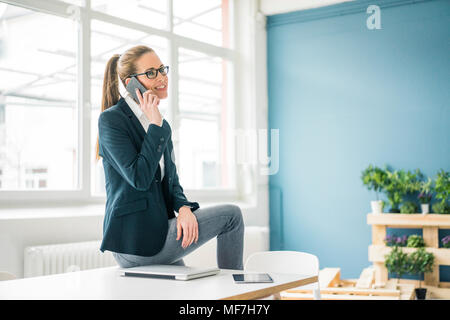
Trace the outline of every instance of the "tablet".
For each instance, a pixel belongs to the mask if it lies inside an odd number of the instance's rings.
[[[273,281],[269,274],[263,273],[260,273],[256,274],[233,274],[233,276],[235,283],[272,283]]]

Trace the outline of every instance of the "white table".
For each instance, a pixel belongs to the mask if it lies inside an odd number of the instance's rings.
[[[275,293],[318,281],[318,276],[291,274],[281,274],[269,273],[273,279],[274,283],[244,284],[235,284],[232,277],[232,273],[245,273],[239,270],[222,269],[218,275],[185,281],[119,276],[119,266],[101,268],[75,272],[0,282],[0,300],[15,299],[25,300],[32,299],[76,300],[81,299],[92,300],[126,300],[130,299],[137,300],[147,299],[152,300],[205,300],[228,299],[256,299],[266,297]]]

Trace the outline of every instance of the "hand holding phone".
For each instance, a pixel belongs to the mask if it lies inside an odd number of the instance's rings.
[[[162,122],[162,117],[158,107],[159,103],[159,99],[152,89],[148,90],[139,82],[137,78],[132,77],[128,84],[126,88],[136,101],[138,102],[141,109],[150,121],[152,123],[161,126]]]

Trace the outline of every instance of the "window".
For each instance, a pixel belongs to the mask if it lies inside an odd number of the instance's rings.
[[[119,0],[91,0],[91,6],[93,10],[142,24],[162,29],[166,27],[168,18],[167,13],[168,0],[125,0],[127,1]]]
[[[10,5],[0,4],[1,38],[0,75],[0,165],[3,169],[2,178],[2,190],[22,190],[35,187],[32,179],[28,178],[27,168],[39,167],[49,171],[46,174],[48,183],[39,184],[43,188],[57,190],[69,189],[73,190],[79,187],[78,173],[77,78],[76,60],[77,25],[71,20]]]
[[[102,161],[95,161],[95,149],[98,133],[98,119],[101,109],[102,82],[106,64],[113,54],[122,53],[131,46],[143,44],[153,48],[163,63],[170,66],[169,81],[169,98],[160,102],[160,110],[171,125],[178,172],[184,191],[194,190],[214,194],[219,190],[237,190],[234,163],[234,105],[233,101],[234,87],[233,75],[236,65],[231,28],[233,20],[232,9],[233,0],[66,0],[40,1],[19,0],[0,5],[0,198],[36,198],[31,192],[49,190],[39,195],[51,199],[66,198],[104,202],[105,180]]]
[[[186,188],[195,189],[201,189],[210,187],[221,188],[228,188],[233,187],[233,172],[227,157],[227,122],[231,117],[229,113],[231,109],[229,104],[231,87],[229,82],[230,74],[230,63],[224,59],[207,55],[200,52],[180,48],[179,53],[179,108],[180,124],[179,163],[180,179],[185,182]]]
[[[230,39],[230,25],[231,19],[230,15],[229,0],[174,0],[173,4],[174,16],[173,22],[174,32],[181,35],[219,46],[230,47],[231,44]]]

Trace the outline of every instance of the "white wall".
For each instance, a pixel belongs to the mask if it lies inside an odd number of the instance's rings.
[[[0,209],[0,271],[6,271],[12,273],[18,277],[23,277],[24,248],[28,246],[95,240],[101,239],[102,231],[104,206],[99,205],[95,206],[78,206],[62,208],[44,208],[38,209],[34,208],[24,209]]]

